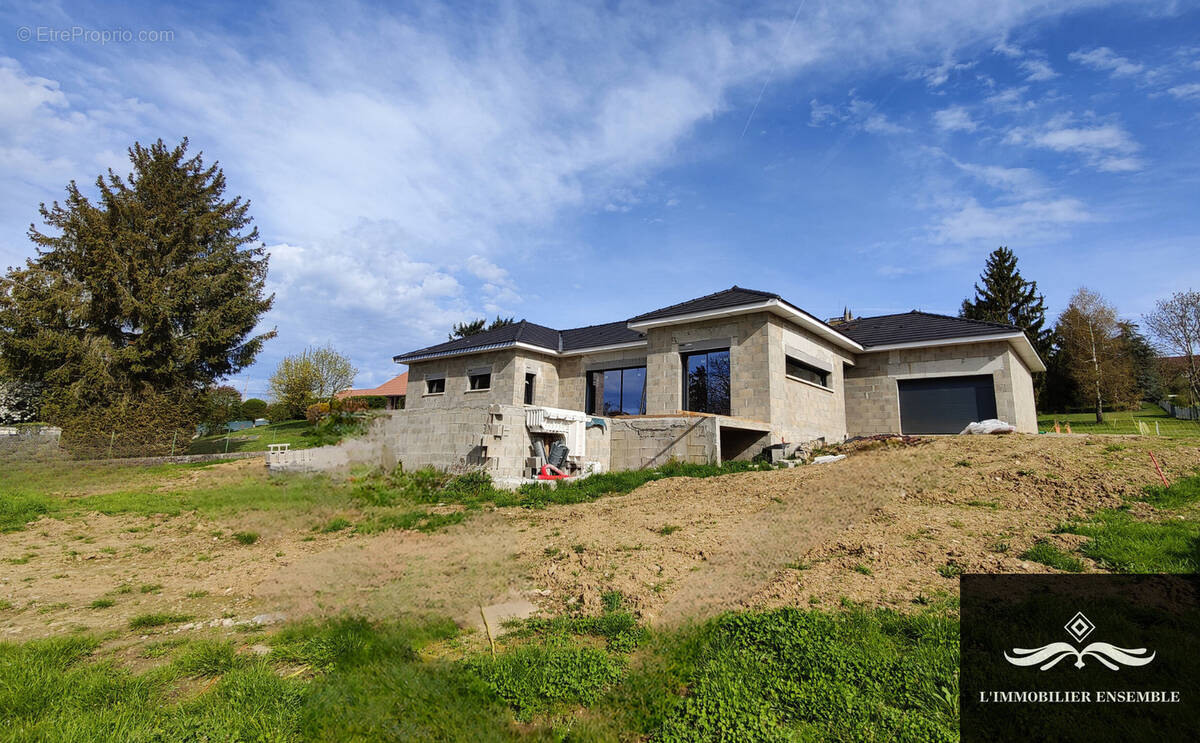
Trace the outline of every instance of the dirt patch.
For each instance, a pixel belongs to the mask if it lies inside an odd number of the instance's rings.
[[[417,614],[450,615],[466,625],[476,622],[482,606],[529,600],[548,612],[600,609],[605,591],[620,590],[628,606],[652,621],[670,622],[736,608],[834,604],[845,598],[874,605],[912,607],[923,598],[956,591],[959,572],[1049,572],[1047,567],[1018,558],[1037,538],[1049,538],[1067,550],[1080,538],[1049,533],[1061,521],[1120,503],[1157,479],[1146,452],[1152,447],[1172,479],[1200,469],[1200,448],[1153,438],[1120,437],[1121,449],[1109,446],[1115,436],[944,437],[908,445],[869,442],[838,463],[704,479],[674,478],[655,481],[629,494],[539,510],[511,508],[479,511],[462,524],[432,534],[393,531],[371,536],[310,531],[313,512],[247,512],[213,521],[199,516],[46,518],[0,540],[0,638],[38,636],[79,628],[103,630],[124,628],[140,612],[170,612],[207,620],[281,612],[290,618],[357,613],[383,618]],[[240,461],[194,470],[168,485],[177,489],[235,480],[256,463]],[[260,540],[245,546],[231,537],[237,528],[260,532]]]

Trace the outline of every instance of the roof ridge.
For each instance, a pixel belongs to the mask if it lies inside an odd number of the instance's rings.
[[[1017,326],[1012,324],[966,318],[956,316],[913,309],[909,311],[905,312],[890,313],[881,315],[859,317],[844,324],[856,323],[866,320],[895,317],[901,317],[916,314],[955,320],[958,321],[1011,329],[1022,330]]]
[[[737,291],[751,293],[766,298],[783,299],[779,294],[760,290],[741,287],[735,284],[729,288],[720,290],[698,297],[689,298],[676,303],[632,316],[635,318],[647,315],[667,312],[683,306],[715,297],[724,294]]]

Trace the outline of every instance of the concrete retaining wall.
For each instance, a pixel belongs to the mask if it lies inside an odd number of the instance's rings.
[[[717,463],[720,456],[717,418],[709,417],[666,417],[662,418],[609,418],[611,430],[611,469],[615,471],[640,469],[664,464],[672,459],[693,463]]]

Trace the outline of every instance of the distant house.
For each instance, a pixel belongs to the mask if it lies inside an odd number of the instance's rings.
[[[399,410],[405,408],[405,400],[407,391],[408,373],[405,372],[387,381],[375,388],[365,389],[352,389],[343,391],[337,394],[337,399],[343,399],[355,397],[382,397],[386,399],[386,410]]]

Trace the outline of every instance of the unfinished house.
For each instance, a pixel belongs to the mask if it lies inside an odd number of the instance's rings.
[[[919,312],[825,322],[773,293],[736,287],[604,325],[558,330],[526,321],[398,355],[393,360],[410,366],[406,410],[394,415],[390,446],[404,466],[482,467],[502,482],[528,478],[557,453],[566,469],[576,472],[642,468],[670,461],[710,462],[753,457],[772,445],[819,441],[836,442],[852,436],[882,433],[931,434],[957,433],[971,421],[1000,417],[1024,432],[1036,432],[1032,374],[1046,369],[1022,331],[1015,327]]]

